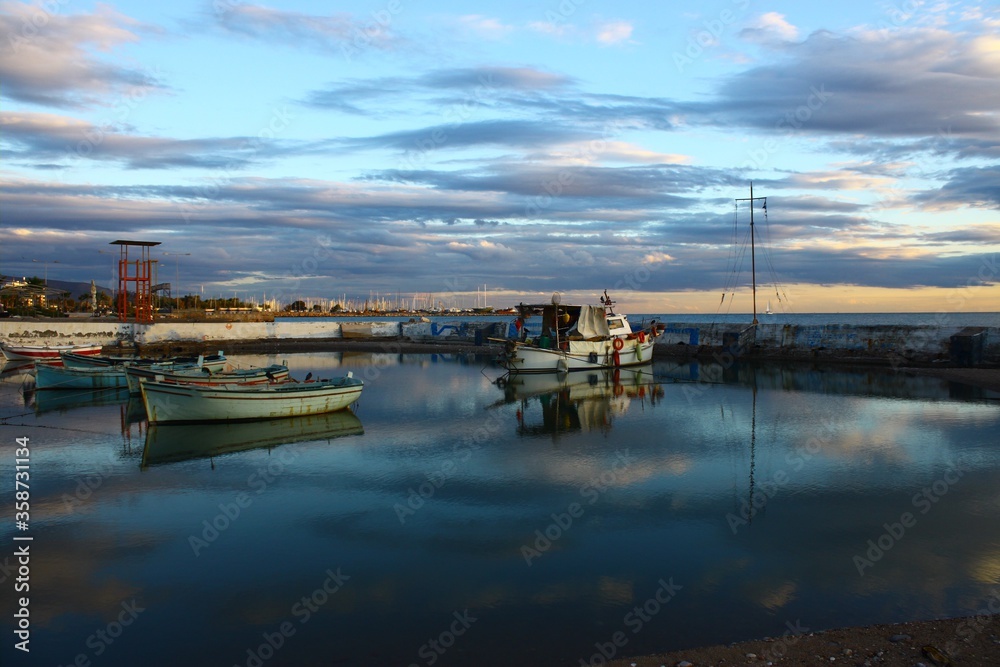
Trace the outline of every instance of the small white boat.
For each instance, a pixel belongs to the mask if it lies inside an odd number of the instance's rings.
[[[99,355],[102,349],[102,345],[12,345],[8,343],[0,343],[0,350],[5,358],[9,360],[37,360],[59,362],[61,352],[73,352],[80,355]]]
[[[48,363],[36,363],[35,372],[35,385],[37,389],[102,389],[126,387],[127,383],[123,367],[108,367],[87,369],[66,367]]]
[[[556,294],[551,304],[518,306],[521,337],[517,340],[505,340],[505,350],[497,361],[510,372],[562,372],[624,367],[650,363],[656,336],[662,332],[662,326],[656,326],[655,321],[647,328],[633,331],[626,315],[614,312],[612,300],[605,294],[601,306],[563,306]],[[535,337],[527,327],[532,324],[531,316],[541,314],[541,325]]]
[[[347,407],[359,398],[365,383],[348,372],[347,376],[311,382],[296,382],[250,387],[227,385],[220,387],[203,387],[146,380],[140,386],[149,423],[260,420],[333,412]]]
[[[250,386],[283,383],[289,381],[289,371],[287,366],[275,364],[267,367],[240,369],[214,372],[205,367],[180,368],[153,366],[130,366],[125,369],[128,388],[132,394],[141,394],[140,383],[150,380],[176,384],[184,384],[208,387],[216,387],[224,385],[235,385]]]

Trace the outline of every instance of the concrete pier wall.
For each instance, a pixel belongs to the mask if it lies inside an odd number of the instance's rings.
[[[783,350],[799,352],[820,351],[840,351],[856,353],[869,353],[873,356],[900,355],[908,357],[950,355],[952,336],[962,334],[965,327],[944,325],[912,326],[882,325],[813,325],[807,326],[771,324],[759,324],[756,329],[756,345],[765,350]],[[657,343],[715,347],[722,345],[725,332],[737,330],[739,326],[714,324],[666,324],[667,328]],[[983,360],[1000,361],[1000,328],[988,327],[983,332]]]
[[[337,320],[262,322],[181,322],[165,321],[147,325],[92,320],[30,320],[0,320],[0,339],[14,344],[54,344],[81,343],[109,345],[135,343],[145,345],[181,342],[224,346],[226,342],[339,339],[343,337],[341,325]],[[827,353],[844,352],[875,357],[902,356],[920,358],[947,357],[952,351],[952,336],[963,333],[963,327],[942,325],[914,326],[798,325],[760,324],[756,330],[757,350],[796,353],[823,352]],[[502,338],[515,335],[510,322],[484,322],[473,319],[447,322],[370,322],[370,336],[377,338],[402,338],[420,342],[454,342],[487,343],[489,338]],[[741,329],[738,325],[710,323],[666,323],[666,329],[657,342],[658,346],[718,347],[722,345],[726,333]],[[1000,328],[984,328],[975,342],[981,346],[983,362],[1000,362]]]

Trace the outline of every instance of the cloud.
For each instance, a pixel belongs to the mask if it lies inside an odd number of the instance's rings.
[[[772,45],[796,41],[798,37],[798,29],[787,21],[784,15],[776,12],[768,12],[758,17],[739,33],[740,37],[749,41],[767,45]]]
[[[322,52],[335,53],[352,57],[368,47],[383,51],[396,50],[408,42],[391,31],[393,14],[387,10],[373,13],[369,20],[359,20],[349,13],[344,12],[328,15],[308,14],[241,2],[230,4],[217,3],[212,17],[215,25],[228,33],[273,44],[278,43],[293,47],[308,47]]]
[[[157,137],[147,137],[126,133],[127,128],[113,124],[97,125],[67,116],[26,112],[0,112],[1,143],[7,147],[8,160],[36,167],[39,162],[55,168],[65,168],[78,159],[117,162],[130,169],[163,169],[177,167],[191,167],[232,170],[241,169],[272,154],[276,145],[253,137],[207,138],[185,140]]]
[[[11,99],[32,104],[63,108],[107,107],[138,96],[145,96],[151,90],[166,90],[157,72],[125,67],[96,53],[110,53],[121,45],[139,42],[142,35],[159,34],[160,29],[139,22],[100,4],[93,14],[74,14],[64,15],[50,11],[53,5],[33,5],[15,2],[4,2],[0,16],[0,34],[6,35],[4,55],[0,60],[0,78],[3,82],[2,95]]]
[[[572,78],[533,67],[480,66],[471,67],[435,69],[414,77],[386,77],[378,79],[353,80],[310,91],[302,101],[305,105],[364,115],[385,115],[384,107],[391,106],[392,101],[405,99],[411,107],[422,102],[433,107],[438,115],[451,115],[458,121],[468,115],[469,110],[483,106],[495,105],[506,100],[504,96],[556,92],[569,89],[575,82]]]
[[[786,46],[780,60],[733,74],[721,83],[713,100],[686,105],[688,122],[749,127],[787,134],[829,134],[899,139],[943,136],[973,138],[996,143],[1000,120],[994,112],[1000,105],[1000,59],[984,44],[992,44],[992,39],[977,35],[922,28],[887,31],[858,31],[846,37],[818,31],[801,42]]]
[[[556,142],[562,142],[588,137],[587,131],[569,127],[560,127],[548,122],[527,120],[493,119],[440,125],[411,130],[406,130],[366,137],[339,140],[346,149],[389,149],[408,152],[410,162],[421,162],[431,151],[479,146],[499,146],[529,148]]]
[[[632,33],[634,28],[630,22],[622,20],[616,20],[602,23],[596,27],[596,41],[605,46],[611,46],[630,42]]]
[[[177,252],[193,252],[188,269],[192,282],[245,281],[248,285],[291,282],[295,257],[306,257],[321,239],[336,239],[334,254],[309,277],[302,277],[301,288],[321,294],[334,274],[345,290],[398,289],[397,267],[406,266],[410,285],[439,285],[442,275],[478,276],[510,289],[535,291],[570,286],[600,291],[643,264],[651,273],[645,291],[715,290],[731,283],[732,199],[708,201],[689,194],[711,182],[739,182],[741,176],[681,165],[657,169],[579,169],[568,172],[564,191],[546,200],[538,175],[527,164],[521,174],[498,168],[495,173],[449,177],[441,172],[412,173],[408,182],[362,182],[351,184],[305,179],[235,178],[208,186],[110,186],[51,184],[26,179],[2,183],[5,223],[0,240],[13,256],[64,251],[97,271],[107,263],[81,251],[81,239],[114,239],[125,233],[160,241],[168,234]],[[760,222],[760,259],[766,255],[784,283],[852,284],[883,287],[960,286],[979,269],[981,255],[940,252],[974,242],[969,236],[896,229],[844,210],[848,204],[813,196],[771,200],[768,218]],[[218,252],[224,251],[227,275],[218,274]],[[31,237],[16,237],[14,229],[33,229]],[[346,263],[353,267],[350,277],[336,273]],[[231,240],[222,249],[214,241],[221,236]],[[987,239],[991,226],[975,230]]]
[[[504,24],[498,19],[476,14],[458,17],[455,21],[460,30],[480,39],[484,39],[494,41],[503,39],[510,35],[515,29],[514,26]]]
[[[1000,166],[968,167],[954,169],[948,172],[948,179],[939,189],[919,194],[915,197],[916,201],[929,208],[944,209],[951,209],[968,206],[996,209],[1000,210]]]
[[[588,24],[576,24],[565,21],[554,20],[546,21],[535,21],[527,24],[527,28],[534,32],[561,40],[588,43],[595,43],[604,46],[614,46],[633,43],[631,38],[634,28],[632,22],[620,19],[609,20],[605,19],[597,19]]]

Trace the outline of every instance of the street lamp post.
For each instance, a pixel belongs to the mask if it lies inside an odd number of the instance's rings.
[[[47,268],[49,263],[61,263],[56,260],[41,260],[33,259],[32,263],[42,263],[44,266],[44,288],[41,300],[43,300],[45,304],[45,308],[49,307],[48,303],[47,282]],[[58,304],[56,308],[58,312]]]
[[[180,298],[181,294],[179,286],[179,259],[175,260],[176,285],[172,286],[171,293],[176,286],[177,292],[177,297],[175,297],[175,306],[180,310]],[[163,252],[163,256],[172,256],[176,257],[183,256],[190,256],[192,253],[177,253]]]
[[[43,263],[44,267],[44,284],[47,288],[47,268],[48,264],[53,263],[61,263],[55,260],[41,260],[33,259],[32,262],[37,263]]]

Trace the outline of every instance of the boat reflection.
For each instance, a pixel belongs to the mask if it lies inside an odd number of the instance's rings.
[[[363,434],[364,430],[360,419],[348,408],[336,412],[300,417],[248,422],[180,424],[152,424],[148,427],[142,461],[142,467],[201,458],[209,458],[237,452],[307,441],[325,440]]]
[[[654,405],[661,400],[665,392],[655,379],[649,367],[638,369],[609,369],[563,374],[510,374],[497,383],[504,388],[504,398],[498,404],[522,403],[517,413],[519,435],[530,436],[545,434],[555,435],[580,431],[606,431],[611,428],[614,419],[626,413],[633,402],[638,401]],[[537,404],[541,412],[540,423],[530,417]]]
[[[30,377],[34,368],[34,361],[30,360],[7,360],[5,361],[0,361],[0,379],[14,378],[20,376]]]
[[[69,390],[59,390],[37,389],[25,390],[24,395],[25,404],[34,408],[36,413],[40,413],[56,411],[63,412],[90,407],[116,405],[128,405],[127,411],[129,423],[145,419],[145,412],[141,401],[130,400],[128,388],[109,388],[93,390],[89,389]]]

